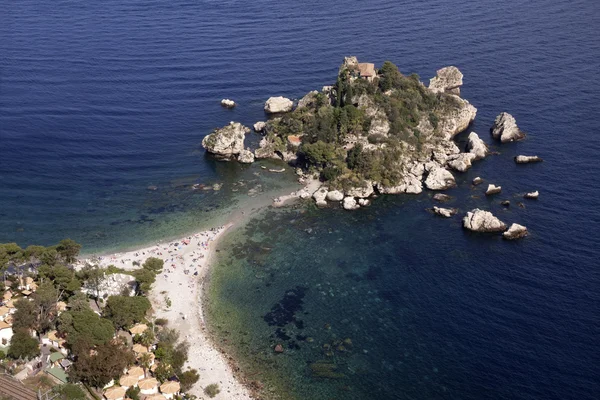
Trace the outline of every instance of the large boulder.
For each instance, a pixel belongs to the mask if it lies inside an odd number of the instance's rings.
[[[210,134],[204,137],[202,144],[207,151],[221,158],[228,159],[235,158],[244,148],[244,141],[247,128],[240,123],[236,122],[232,122],[223,128],[217,129]]]
[[[449,171],[444,168],[434,167],[430,171],[425,181],[426,187],[431,190],[445,190],[456,185],[454,177]]]
[[[531,192],[529,192],[524,195],[524,198],[529,199],[538,199],[539,195],[539,191],[535,190],[537,191]]]
[[[494,138],[501,141],[503,143],[521,140],[525,138],[525,133],[518,128],[515,118],[510,114],[503,112],[497,116],[491,129],[491,133]]]
[[[469,169],[472,165],[472,161],[476,158],[475,154],[469,153],[462,153],[448,157],[447,165],[451,168],[455,170],[460,172],[464,172]]]
[[[474,209],[466,214],[466,215],[463,219],[463,224],[464,228],[472,231],[481,232],[501,232],[506,229],[506,225],[500,220],[496,217],[490,212],[478,209]]]
[[[321,187],[316,191],[314,192],[312,197],[313,197],[318,207],[319,206],[327,206],[326,197],[328,193],[328,189],[325,187]]]
[[[513,158],[517,164],[523,164],[541,162],[544,160],[538,156],[533,156],[519,155]]]
[[[326,196],[326,199],[330,201],[338,202],[343,200],[344,199],[344,195],[341,191],[337,190],[332,190],[334,191],[329,191]]]
[[[251,150],[247,149],[243,149],[238,155],[238,161],[242,163],[245,163],[249,164],[254,162],[255,161],[255,157]]]
[[[484,159],[488,153],[488,147],[484,141],[479,137],[477,133],[471,132],[468,137],[468,144],[467,149],[468,147],[469,152],[475,156],[474,160]]]
[[[293,101],[284,97],[280,96],[278,97],[270,97],[266,102],[264,108],[265,112],[271,114],[288,112],[292,110],[293,106]]]
[[[254,131],[258,133],[262,133],[264,131],[266,123],[262,121],[258,121],[253,125]]]
[[[233,100],[227,99],[222,99],[221,101],[221,105],[226,108],[233,108],[237,105],[236,104]]]
[[[354,210],[359,208],[360,206],[356,201],[354,197],[352,197],[348,196],[350,197],[345,197],[343,200],[343,208],[347,210]]]
[[[489,184],[485,194],[489,196],[490,195],[492,195],[500,193],[502,188],[500,187],[502,186],[496,186],[493,184]]]
[[[443,92],[450,93],[456,95],[460,95],[460,87],[463,83],[463,75],[456,66],[449,66],[441,69],[436,72],[436,76],[434,78],[430,79],[429,88],[432,92],[436,93]]]
[[[513,223],[508,230],[503,233],[503,238],[507,239],[508,240],[513,240],[517,239],[522,238],[528,235],[528,232],[526,227],[519,224]]]

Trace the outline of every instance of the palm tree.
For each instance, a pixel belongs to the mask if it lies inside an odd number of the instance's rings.
[[[150,353],[144,353],[142,354],[141,354],[138,361],[139,361],[141,367],[143,368],[144,372],[144,377],[147,377],[147,371],[150,367],[150,365],[152,361],[152,354]]]

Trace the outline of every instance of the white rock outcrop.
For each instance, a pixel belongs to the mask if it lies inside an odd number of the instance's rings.
[[[247,149],[243,149],[238,155],[238,161],[242,163],[246,163],[248,164],[252,163],[256,160],[255,159],[254,155],[251,150]]]
[[[434,213],[441,216],[448,218],[449,218],[456,214],[458,210],[453,208],[454,209],[445,208],[434,206],[433,209]]]
[[[489,184],[485,194],[489,196],[490,195],[497,194],[501,192],[501,186],[496,186],[493,184]]]
[[[460,108],[452,111],[442,116],[437,124],[441,129],[442,135],[448,140],[459,133],[464,131],[475,118],[477,113],[477,109],[467,101],[457,96],[453,96],[456,103],[460,104]]]
[[[431,190],[445,190],[451,187],[456,186],[455,178],[449,171],[444,168],[435,167],[430,170],[425,182],[426,187]]]
[[[463,227],[469,230],[479,232],[501,232],[506,229],[506,225],[500,220],[496,217],[490,212],[478,209],[474,209],[466,214],[466,215],[463,219]]]
[[[293,106],[293,101],[284,97],[281,96],[277,97],[270,97],[266,102],[264,107],[264,111],[270,114],[281,113],[288,112],[292,110]]]
[[[222,99],[221,101],[221,105],[224,107],[228,108],[232,108],[236,106],[237,105],[233,100],[227,99]]]
[[[345,197],[343,200],[343,208],[347,210],[354,210],[359,208],[361,206],[359,205],[358,205],[354,197],[352,197],[348,196],[350,197]]]
[[[472,184],[476,186],[482,183],[483,183],[483,179],[481,177],[477,177],[473,179]]]
[[[531,199],[538,199],[539,195],[539,191],[535,191],[533,192],[525,193],[524,198]]]
[[[522,238],[528,235],[528,231],[526,227],[519,224],[513,223],[508,230],[503,233],[503,238],[510,240],[513,240]]]
[[[488,147],[484,141],[479,137],[477,133],[473,132],[470,132],[468,138],[468,144],[467,149],[468,147],[469,152],[475,156],[474,160],[484,159],[489,152]]]
[[[262,133],[264,131],[266,123],[262,121],[258,121],[253,125],[254,131],[258,133]]]
[[[236,122],[231,122],[230,124],[222,128],[216,130],[212,133],[204,137],[202,141],[202,145],[208,152],[225,159],[231,159],[236,157],[244,148],[244,141],[247,128],[240,123]]]
[[[369,206],[371,204],[371,200],[362,198],[358,200],[358,204],[363,207]]]
[[[517,164],[523,164],[541,162],[544,160],[538,156],[533,156],[519,155],[514,158],[514,159]]]
[[[429,88],[433,93],[444,92],[456,95],[460,95],[460,88],[463,84],[463,75],[457,67],[453,66],[450,66],[437,70],[435,77],[430,79]]]
[[[501,141],[503,143],[521,140],[525,138],[525,133],[518,128],[515,118],[510,114],[503,112],[497,116],[491,129],[491,133],[494,138]]]
[[[461,154],[453,155],[448,157],[447,165],[451,168],[460,172],[464,172],[469,169],[472,165],[472,161],[476,158],[475,154],[469,153],[459,153]]]
[[[343,200],[344,199],[344,195],[341,191],[337,190],[332,190],[334,191],[329,191],[326,196],[326,199],[329,201],[338,202]]]
[[[326,187],[322,187],[315,191],[312,196],[318,206],[327,206],[326,197],[328,193],[328,189]]]

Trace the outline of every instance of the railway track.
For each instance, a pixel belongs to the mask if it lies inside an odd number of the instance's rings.
[[[0,398],[7,398],[13,400],[37,400],[37,395],[34,391],[29,389],[24,386],[19,382],[9,377],[0,375]]]

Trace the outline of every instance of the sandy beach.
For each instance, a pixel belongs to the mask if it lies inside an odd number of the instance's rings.
[[[152,303],[155,318],[166,318],[169,322],[168,326],[179,330],[181,339],[189,343],[189,356],[186,366],[199,370],[200,379],[190,392],[200,398],[205,398],[203,388],[210,384],[217,383],[221,390],[215,399],[252,399],[251,393],[236,377],[227,359],[210,340],[205,323],[202,306],[204,284],[209,271],[217,241],[235,225],[240,226],[266,206],[281,207],[301,197],[310,196],[320,186],[318,181],[309,180],[304,188],[290,194],[274,198],[255,199],[232,213],[225,225],[192,234],[178,239],[159,243],[134,250],[94,257],[103,268],[112,265],[125,270],[138,269],[148,257],[156,257],[164,260],[164,268],[162,273],[158,275],[149,297]],[[80,260],[84,263],[91,260]]]

